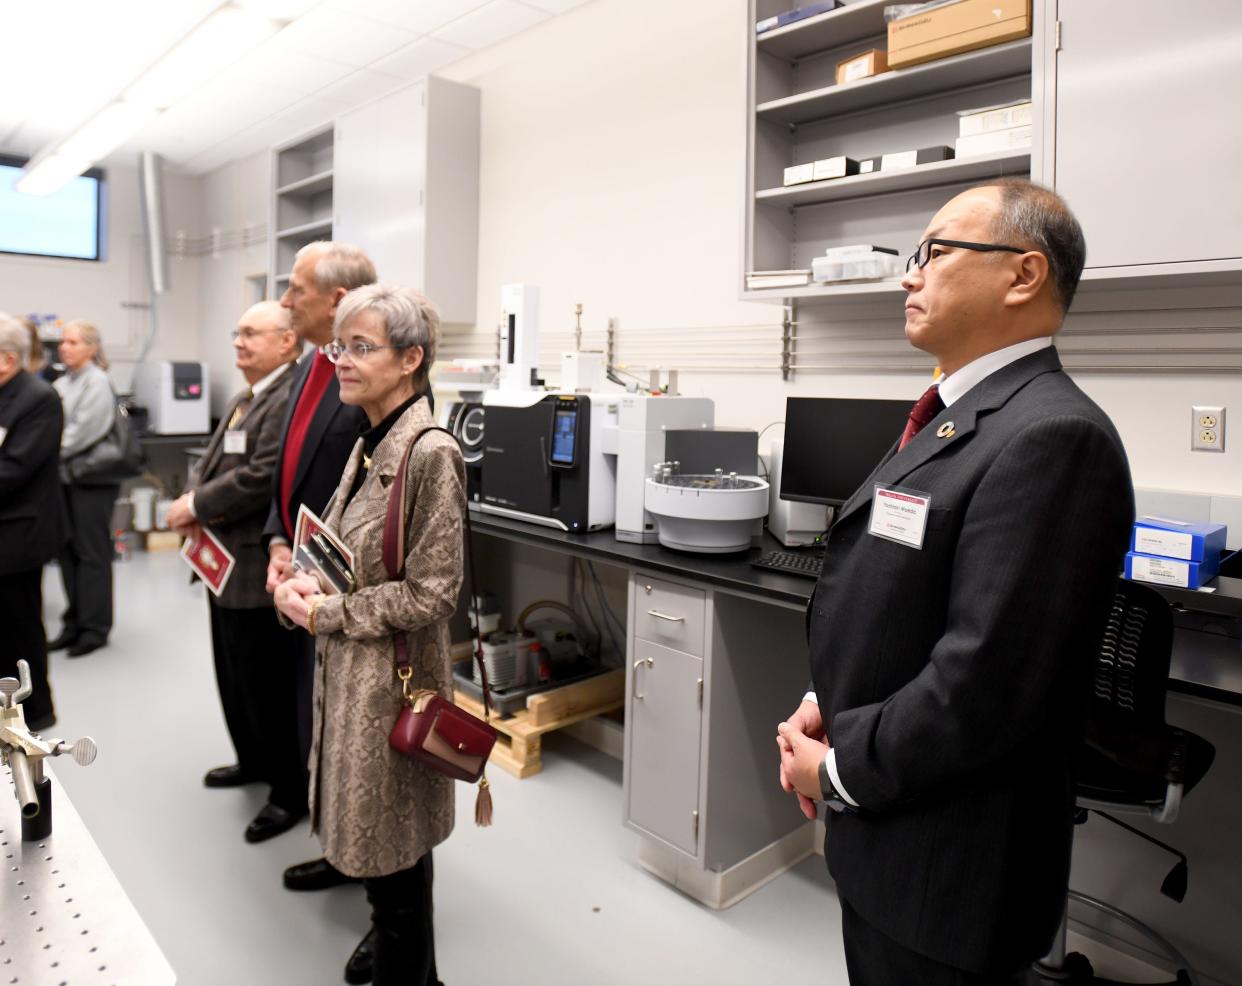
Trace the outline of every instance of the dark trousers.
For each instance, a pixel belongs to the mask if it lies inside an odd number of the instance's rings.
[[[294,683],[300,638],[280,626],[273,607],[230,609],[219,606],[214,598],[209,598],[213,649],[217,681],[225,720],[242,772],[271,784],[270,802],[294,813],[306,811],[308,784],[306,761],[299,751]]]
[[[63,631],[71,639],[81,638],[101,643],[107,640],[113,621],[113,595],[112,564],[114,552],[110,531],[113,509],[119,490],[119,485],[97,486],[62,485],[70,537],[58,555],[68,606],[62,617]]]
[[[886,936],[864,919],[842,897],[842,931],[850,986],[967,986],[1024,986],[1027,982],[1027,970],[1009,974],[981,975],[945,965],[904,947]]]
[[[316,652],[315,638],[301,629],[290,630],[290,636],[296,640],[296,653],[294,661],[294,675],[293,686],[295,697],[296,731],[301,760],[304,765],[308,763],[311,749],[313,716],[312,706]]]
[[[0,677],[18,678],[17,660],[28,661],[33,692],[22,704],[28,723],[40,721],[52,715],[53,705],[47,672],[48,668],[45,632],[42,619],[41,567],[22,572],[0,575],[0,627],[4,628],[4,640],[0,647]]]
[[[384,877],[364,879],[364,886],[372,911],[372,922],[376,934],[373,965],[374,971],[373,986],[435,986],[438,982],[434,950],[432,891],[433,877],[432,855],[430,851],[413,867]]]

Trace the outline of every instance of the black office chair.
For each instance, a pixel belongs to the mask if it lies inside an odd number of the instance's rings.
[[[1161,892],[1179,903],[1186,895],[1187,859],[1181,852],[1114,818],[1108,811],[1146,814],[1160,823],[1171,823],[1178,817],[1183,797],[1204,777],[1216,753],[1209,741],[1165,723],[1164,710],[1172,644],[1173,622],[1170,606],[1153,588],[1120,579],[1096,665],[1085,747],[1076,790],[1076,825],[1085,822],[1090,811],[1176,856],[1178,861],[1162,883]],[[1078,953],[1066,954],[1066,912],[1050,953],[1034,967],[1040,982],[1115,984],[1119,981],[1096,977],[1087,958]],[[1197,986],[1197,979],[1183,955],[1165,938],[1130,915],[1105,902],[1071,890],[1067,899],[1096,909],[1129,926],[1156,943],[1177,967],[1176,979],[1167,986]]]

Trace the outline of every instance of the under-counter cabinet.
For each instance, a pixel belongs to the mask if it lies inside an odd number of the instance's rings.
[[[630,575],[628,593],[627,683],[623,798],[625,823],[641,834],[639,858],[644,867],[710,907],[726,908],[815,850],[816,827],[802,818],[794,798],[779,789],[776,725],[798,706],[809,678],[802,609],[639,572]]]

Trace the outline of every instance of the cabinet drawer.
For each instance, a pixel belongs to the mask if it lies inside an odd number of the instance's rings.
[[[665,645],[702,658],[704,646],[705,591],[677,584],[636,575],[634,596],[635,604],[633,632],[636,637]]]

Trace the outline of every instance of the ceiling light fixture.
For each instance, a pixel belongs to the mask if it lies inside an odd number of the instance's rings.
[[[115,99],[65,137],[50,143],[29,161],[16,185],[17,190],[30,195],[50,195],[151,123],[158,114],[211,79],[282,29],[288,21],[272,19],[255,0],[234,0],[219,7],[146,70]]]

